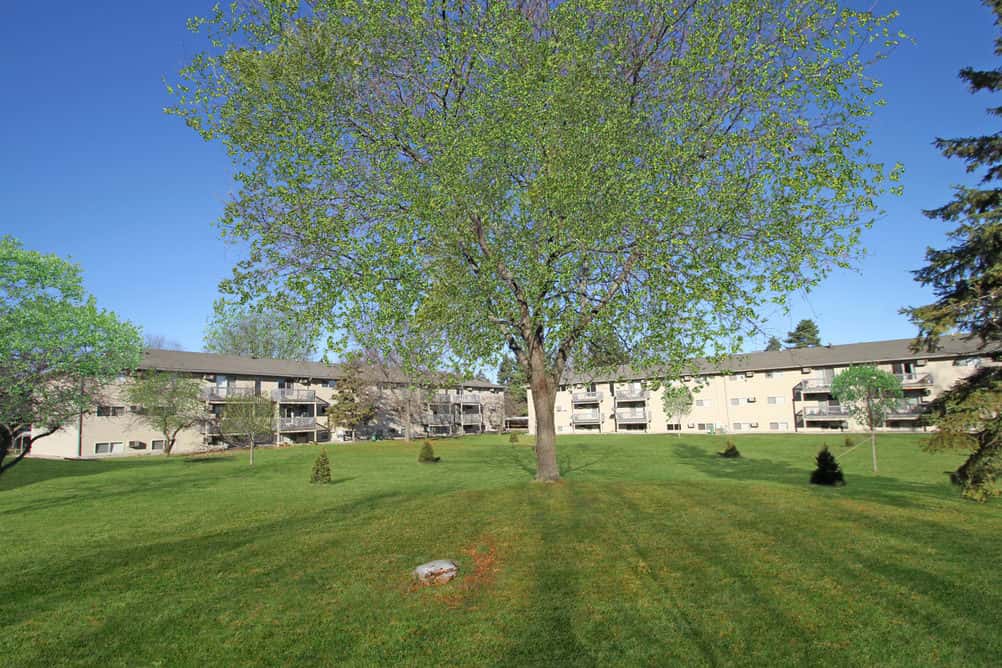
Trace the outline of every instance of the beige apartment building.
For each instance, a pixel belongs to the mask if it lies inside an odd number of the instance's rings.
[[[716,364],[698,360],[679,381],[693,391],[694,403],[688,415],[667,417],[663,407],[663,392],[658,375],[625,367],[612,376],[571,376],[559,388],[555,405],[555,425],[557,434],[622,433],[781,433],[830,430],[865,431],[865,427],[853,420],[831,394],[831,381],[839,372],[853,365],[873,364],[900,377],[904,396],[882,429],[889,431],[921,431],[920,417],[929,401],[982,365],[997,365],[993,355],[979,348],[979,343],[954,336],[944,337],[935,352],[911,352],[912,339],[904,339],[733,355]],[[530,431],[535,432],[535,417],[530,397]]]
[[[166,350],[147,350],[140,369],[173,372],[202,379],[207,418],[202,424],[179,433],[174,452],[187,453],[220,447],[226,443],[218,422],[227,401],[255,396],[267,397],[273,405],[273,437],[269,442],[281,444],[350,440],[354,435],[329,422],[326,413],[333,401],[337,381],[345,375],[340,366],[313,362],[264,359]],[[503,424],[504,387],[482,380],[464,381],[457,385],[414,389],[398,370],[367,368],[362,372],[374,399],[378,416],[355,437],[366,438],[376,435],[391,439],[406,434],[408,417],[412,436],[436,435],[440,436],[498,431]],[[36,441],[29,456],[75,458],[154,454],[164,450],[164,437],[140,419],[137,407],[129,406],[122,398],[122,389],[129,380],[125,374],[107,390],[102,403],[52,435]]]

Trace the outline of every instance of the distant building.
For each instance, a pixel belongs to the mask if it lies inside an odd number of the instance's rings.
[[[866,428],[851,419],[830,393],[832,380],[840,371],[852,365],[873,364],[900,377],[904,394],[895,412],[889,416],[884,431],[919,431],[919,419],[928,402],[981,366],[996,364],[991,353],[979,349],[978,342],[946,335],[935,352],[911,352],[912,339],[905,339],[734,355],[715,365],[702,360],[696,362],[690,374],[678,379],[692,390],[695,401],[689,414],[667,418],[662,407],[662,389],[653,389],[661,379],[655,372],[622,368],[607,376],[569,375],[559,387],[555,405],[556,433],[722,433],[779,433],[833,430],[859,431]],[[535,431],[535,415],[530,397],[530,431]]]
[[[192,452],[220,446],[224,441],[218,418],[227,401],[250,396],[267,397],[274,407],[272,443],[301,443],[346,440],[352,435],[327,420],[326,411],[333,401],[336,384],[345,374],[340,366],[313,362],[261,359],[224,355],[153,349],[146,351],[140,369],[174,372],[203,380],[208,421],[179,435],[174,452]],[[363,366],[363,377],[375,402],[378,417],[356,435],[363,438],[372,436],[395,437],[405,434],[408,413],[414,436],[493,432],[503,429],[504,387],[479,379],[413,389],[399,370]],[[138,418],[137,407],[127,405],[120,392],[129,379],[125,375],[107,391],[102,403],[50,436],[35,441],[29,457],[94,457],[158,453],[164,449],[164,437]]]

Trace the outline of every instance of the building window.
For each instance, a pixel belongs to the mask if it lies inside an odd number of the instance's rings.
[[[681,429],[681,424],[675,423],[677,424],[667,424],[666,426],[666,430],[669,431],[680,431]]]
[[[768,396],[768,405],[780,405],[784,404],[784,397],[780,396]]]
[[[769,429],[772,431],[789,431],[789,422],[769,422]]]
[[[733,423],[732,427],[734,431],[741,431],[742,429],[742,423],[738,422],[734,422],[736,423]]]
[[[730,403],[732,406],[736,406],[740,405],[741,401],[741,398],[736,397],[730,399]]]
[[[960,367],[980,367],[982,362],[980,357],[968,357],[964,358],[958,358],[953,361],[953,366]]]
[[[151,441],[151,450],[165,450],[165,440],[161,439],[159,440],[155,440]]]
[[[125,415],[125,406],[97,406],[97,416],[102,417],[117,417]]]
[[[122,447],[122,442],[104,442],[102,443],[95,443],[95,454],[110,454],[121,451]]]
[[[711,407],[711,399],[695,399],[695,407]]]

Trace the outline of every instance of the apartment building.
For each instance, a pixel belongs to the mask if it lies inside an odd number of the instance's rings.
[[[225,442],[219,421],[227,402],[256,396],[269,399],[273,410],[273,436],[267,442],[282,444],[348,440],[353,436],[327,418],[339,379],[345,377],[341,366],[312,362],[264,359],[167,350],[147,350],[139,369],[177,373],[202,380],[207,419],[200,425],[183,431],[176,441],[175,452],[186,453],[222,446]],[[375,435],[391,438],[405,435],[409,423],[412,436],[445,435],[499,431],[503,425],[504,387],[482,380],[415,388],[398,369],[367,367],[361,372],[376,406],[376,419],[355,436],[365,438]],[[105,393],[102,403],[50,436],[35,441],[30,456],[78,458],[150,454],[164,451],[164,437],[139,418],[138,407],[128,405],[121,392],[130,379],[124,374]]]
[[[663,385],[657,374],[625,367],[608,376],[570,375],[559,388],[555,404],[556,433],[774,433],[833,430],[865,431],[831,395],[831,382],[838,373],[852,365],[873,364],[900,377],[904,395],[882,429],[889,431],[921,431],[920,417],[931,400],[982,365],[996,365],[995,353],[979,349],[979,343],[954,336],[944,337],[935,352],[911,352],[912,339],[904,339],[733,355],[716,364],[700,359],[693,364],[689,374],[675,381],[688,386],[695,400],[688,415],[666,416],[663,406]],[[535,431],[535,416],[530,399],[530,431]]]

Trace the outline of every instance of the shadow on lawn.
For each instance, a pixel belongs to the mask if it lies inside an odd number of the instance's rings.
[[[148,466],[152,463],[146,458],[135,458],[112,461],[86,460],[55,460],[27,458],[0,476],[0,493],[41,482],[60,478],[88,476],[143,466]]]
[[[743,456],[739,459],[728,459],[691,445],[679,444],[672,451],[680,463],[687,465],[712,478],[741,481],[777,483],[811,489],[809,481],[813,454],[805,452],[805,468],[799,468],[782,461]],[[862,498],[898,506],[913,506],[920,499],[951,499],[950,486],[908,481],[884,475],[873,476],[856,474],[847,476],[846,488],[839,488],[839,493],[852,498]]]

